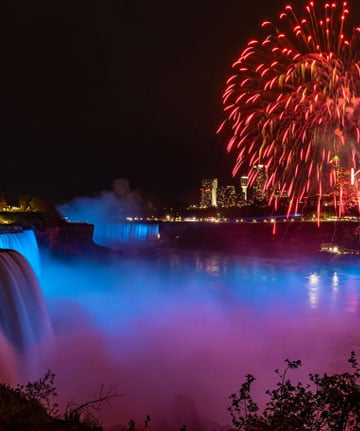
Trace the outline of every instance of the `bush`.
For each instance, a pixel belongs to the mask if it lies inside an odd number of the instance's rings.
[[[348,361],[351,365],[351,371],[340,374],[309,374],[309,382],[305,385],[300,382],[294,385],[287,377],[288,370],[301,368],[301,361],[291,361],[287,359],[284,371],[275,370],[275,373],[280,377],[275,389],[265,392],[270,397],[261,413],[258,405],[252,398],[250,389],[256,377],[248,374],[238,393],[230,395],[231,405],[228,409],[232,418],[234,430],[255,431],[325,431],[343,431],[360,430],[360,386],[359,382],[360,370],[355,354],[353,351]]]
[[[34,382],[29,382],[25,385],[19,385],[15,388],[11,388],[8,384],[0,383],[0,431],[100,431],[103,429],[99,421],[94,413],[99,410],[102,403],[107,403],[112,399],[119,396],[112,387],[105,392],[102,386],[100,392],[89,401],[82,403],[69,403],[64,413],[60,413],[56,399],[57,395],[55,385],[55,374],[48,370],[44,377]]]

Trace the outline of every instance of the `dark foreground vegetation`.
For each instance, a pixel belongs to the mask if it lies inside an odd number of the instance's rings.
[[[57,395],[54,381],[55,377],[54,373],[48,371],[44,377],[35,382],[30,382],[23,386],[18,385],[15,389],[6,384],[0,384],[0,431],[49,431],[100,431],[103,429],[95,413],[101,408],[102,403],[107,403],[112,399],[119,396],[112,387],[106,391],[101,387],[99,394],[89,401],[82,403],[69,403],[66,407],[65,412],[60,414],[59,408],[56,399]]]
[[[231,394],[231,405],[229,409],[232,419],[234,430],[253,431],[345,431],[360,430],[360,386],[359,382],[360,370],[354,351],[348,361],[351,365],[351,370],[340,374],[309,374],[309,381],[305,384],[301,382],[295,384],[287,377],[288,371],[301,367],[301,361],[294,361],[286,360],[286,366],[283,372],[275,370],[279,378],[276,388],[266,392],[269,398],[262,413],[257,403],[251,397],[251,387],[256,378],[248,374],[238,393]]]
[[[238,392],[230,396],[231,404],[228,410],[232,420],[232,431],[351,431],[360,430],[360,367],[353,351],[349,359],[350,370],[344,373],[324,374],[309,374],[307,383],[298,382],[294,384],[288,377],[289,371],[301,367],[301,361],[285,361],[286,365],[284,371],[274,370],[280,379],[274,390],[267,391],[268,400],[262,412],[251,396],[251,388],[255,378],[249,374]],[[104,430],[96,414],[104,403],[108,403],[113,399],[120,396],[112,387],[105,392],[103,387],[95,398],[83,403],[69,403],[61,414],[56,401],[55,375],[49,370],[41,380],[13,388],[6,384],[0,384],[0,431],[100,431]],[[129,431],[152,430],[150,416],[147,416],[142,424],[137,424],[131,420],[125,425],[112,428],[113,431]],[[180,431],[188,430],[185,424]]]

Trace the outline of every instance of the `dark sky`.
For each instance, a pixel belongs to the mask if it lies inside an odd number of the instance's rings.
[[[225,151],[224,137],[214,134],[222,119],[221,93],[232,63],[250,37],[257,34],[262,18],[275,17],[283,1],[200,0],[2,0],[0,6],[0,142],[1,148],[0,191],[11,194],[36,194],[57,203],[78,195],[90,194],[110,187],[113,180],[119,177],[127,178],[132,186],[156,202],[160,198],[173,202],[197,196],[201,178],[217,176],[225,181],[229,179],[231,163]]]

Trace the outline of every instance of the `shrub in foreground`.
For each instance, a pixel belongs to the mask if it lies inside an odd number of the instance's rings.
[[[56,375],[49,370],[41,379],[13,388],[4,383],[0,384],[0,431],[96,431],[101,431],[102,427],[96,416],[96,412],[100,409],[101,404],[119,396],[112,387],[106,391],[101,387],[100,392],[89,401],[82,403],[69,403],[64,413],[60,414],[56,399],[57,395],[54,381]]]
[[[360,370],[354,351],[348,361],[352,367],[348,372],[331,374],[309,374],[309,382],[305,384],[301,382],[294,384],[288,377],[288,371],[301,367],[301,361],[285,361],[286,365],[284,371],[274,370],[280,379],[275,388],[266,392],[269,398],[262,413],[258,405],[253,399],[251,393],[251,386],[255,380],[254,376],[249,374],[238,392],[230,395],[231,403],[229,410],[234,430],[253,431],[343,431],[360,430]]]

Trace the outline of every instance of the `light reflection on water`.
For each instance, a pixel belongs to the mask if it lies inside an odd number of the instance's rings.
[[[181,289],[187,293],[189,286],[195,284],[198,293],[207,296],[210,291],[226,291],[231,298],[241,302],[245,300],[260,308],[284,305],[288,308],[294,307],[301,310],[312,309],[331,310],[339,312],[355,312],[357,303],[360,293],[360,268],[358,271],[355,261],[353,266],[347,264],[343,267],[337,263],[310,260],[284,259],[247,258],[243,256],[214,254],[189,253],[187,254],[173,253],[165,257],[164,256],[147,260],[141,260],[142,271],[149,271],[155,274],[163,274],[156,288]]]
[[[347,357],[349,352],[359,346],[358,327],[359,322],[360,270],[357,262],[338,263],[292,257],[267,259],[247,258],[242,255],[223,255],[219,253],[177,252],[171,251],[147,257],[114,260],[106,264],[81,261],[46,261],[41,282],[58,338],[59,352],[44,358],[44,365],[57,371],[64,393],[73,397],[74,381],[79,382],[79,392],[91,384],[104,383],[118,384],[127,395],[119,404],[123,420],[163,409],[173,410],[166,404],[175,395],[181,393],[195,400],[200,415],[222,423],[227,423],[227,396],[233,391],[246,373],[254,371],[266,385],[273,369],[279,367],[285,358],[302,359],[310,366],[335,370],[339,361]]]

